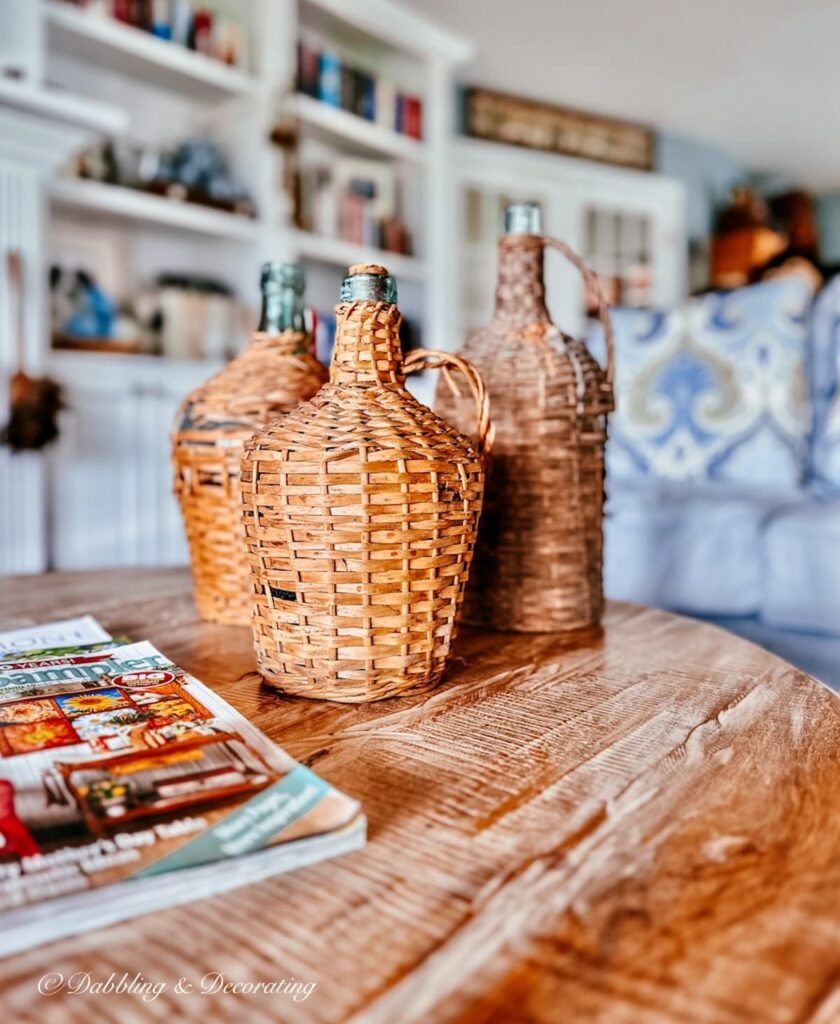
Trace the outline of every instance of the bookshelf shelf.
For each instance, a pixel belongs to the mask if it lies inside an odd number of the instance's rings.
[[[353,114],[298,92],[289,98],[289,112],[305,125],[331,140],[341,140],[350,150],[364,154],[376,154],[419,163],[426,162],[427,150],[422,141],[398,133]]]
[[[56,209],[75,211],[108,219],[142,223],[226,239],[249,241],[255,240],[260,229],[259,220],[145,193],[125,187],[78,179],[58,178],[50,182],[50,198]]]
[[[60,90],[35,86],[30,83],[0,79],[0,105],[13,109],[32,118],[45,118],[61,124],[75,126],[86,130],[117,133],[124,131],[127,125],[127,119],[123,111],[107,103],[64,93]]]
[[[140,79],[145,83],[174,91],[191,99],[212,102],[222,99],[252,94],[257,88],[257,80],[248,74],[205,55],[190,51],[182,46],[156,38],[150,34],[107,17],[92,15],[58,0],[48,0],[45,9],[49,46],[56,51],[95,65]]]
[[[465,63],[473,54],[473,46],[467,40],[439,27],[408,7],[400,7],[397,17],[393,4],[386,0],[354,0],[353,4],[344,0],[300,0],[301,6],[315,12],[323,24],[325,19],[331,19],[371,38],[388,44],[408,53],[416,54],[426,59],[430,53],[453,65]]]
[[[333,266],[346,267],[356,263],[376,263],[386,266],[395,277],[416,280],[423,280],[427,274],[426,264],[421,259],[359,245],[339,239],[335,239],[304,231],[296,231],[292,241],[301,258]]]

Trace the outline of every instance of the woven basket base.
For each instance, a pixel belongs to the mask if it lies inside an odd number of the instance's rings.
[[[570,626],[564,623],[560,625],[542,620],[537,622],[532,619],[517,621],[492,621],[493,617],[469,616],[466,607],[458,623],[465,627],[509,634],[553,635],[556,639],[559,647],[574,647],[594,643],[603,637],[604,633],[603,627],[599,624],[588,623]]]
[[[374,692],[361,684],[355,693],[349,686],[346,694],[342,694],[338,691],[334,682],[323,689],[307,680],[296,680],[287,673],[275,678],[260,664],[259,669],[266,686],[277,693],[302,698],[352,704],[368,703],[400,697],[418,695],[436,689],[442,678],[443,672],[416,684],[406,686],[404,678],[395,679],[391,688],[380,683],[380,689]]]

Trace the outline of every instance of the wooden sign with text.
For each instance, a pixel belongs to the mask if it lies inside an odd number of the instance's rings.
[[[469,88],[466,94],[465,125],[466,133],[473,137],[643,170],[651,170],[653,166],[654,139],[652,130],[645,126],[499,93],[481,88]]]

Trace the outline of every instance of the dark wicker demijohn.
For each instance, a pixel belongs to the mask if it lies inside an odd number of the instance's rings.
[[[360,703],[434,687],[444,671],[472,556],[484,488],[483,446],[488,427],[486,396],[472,368],[455,356],[419,351],[402,361],[395,282],[381,266],[352,266],[336,310],[336,337],[328,384],[310,401],[258,432],[247,446],[241,472],[243,509],[254,582],[254,639],[259,670],[268,684],[291,694]],[[479,410],[478,444],[470,441],[410,394],[403,385],[406,372],[431,366],[459,370],[466,376]],[[474,434],[475,407],[470,426]]]
[[[294,264],[267,263],[262,272],[263,307],[260,324],[246,350],[183,401],[173,435],[174,486],[182,511],[189,544],[196,605],[202,618],[226,624],[249,624],[251,616],[251,581],[240,505],[239,474],[244,442],[270,419],[283,415],[316,393],[326,378],[326,369],[315,359],[304,319],[302,270]]]
[[[489,326],[470,335],[460,353],[475,365],[488,390],[495,433],[483,515],[463,613],[464,621],[500,630],[527,632],[588,630],[599,625],[602,612],[602,525],[604,494],[604,453],[608,412],[612,409],[612,333],[608,310],[595,276],[565,244],[540,234],[540,209],[532,204],[514,204],[506,210],[506,232],[500,241],[495,313]],[[557,248],[581,271],[605,329],[608,359],[603,371],[581,341],[561,333],[552,323],[544,302],[543,259],[546,246]],[[461,429],[468,427],[466,402],[443,380],[439,382],[435,409]]]

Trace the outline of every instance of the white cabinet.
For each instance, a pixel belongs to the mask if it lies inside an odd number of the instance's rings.
[[[544,232],[562,239],[586,258],[593,211],[645,222],[645,242],[652,280],[652,305],[666,308],[679,302],[686,294],[686,252],[685,197],[683,184],[666,177],[475,140],[460,139],[453,148],[457,242],[452,259],[457,301],[453,304],[450,331],[456,347],[467,332],[488,323],[492,314],[496,276],[496,242],[502,226],[502,209],[506,201],[536,201],[542,205]],[[583,297],[580,277],[557,253],[549,252],[546,258],[546,282],[549,307],[556,325],[575,334],[581,330],[583,317]]]
[[[211,363],[181,363],[141,357],[66,353],[53,355],[49,370],[63,383],[67,407],[61,418],[61,437],[50,453],[51,521],[49,531],[51,564],[58,569],[184,564],[189,560],[178,507],[172,492],[169,440],[178,406],[184,396],[218,369]]]

